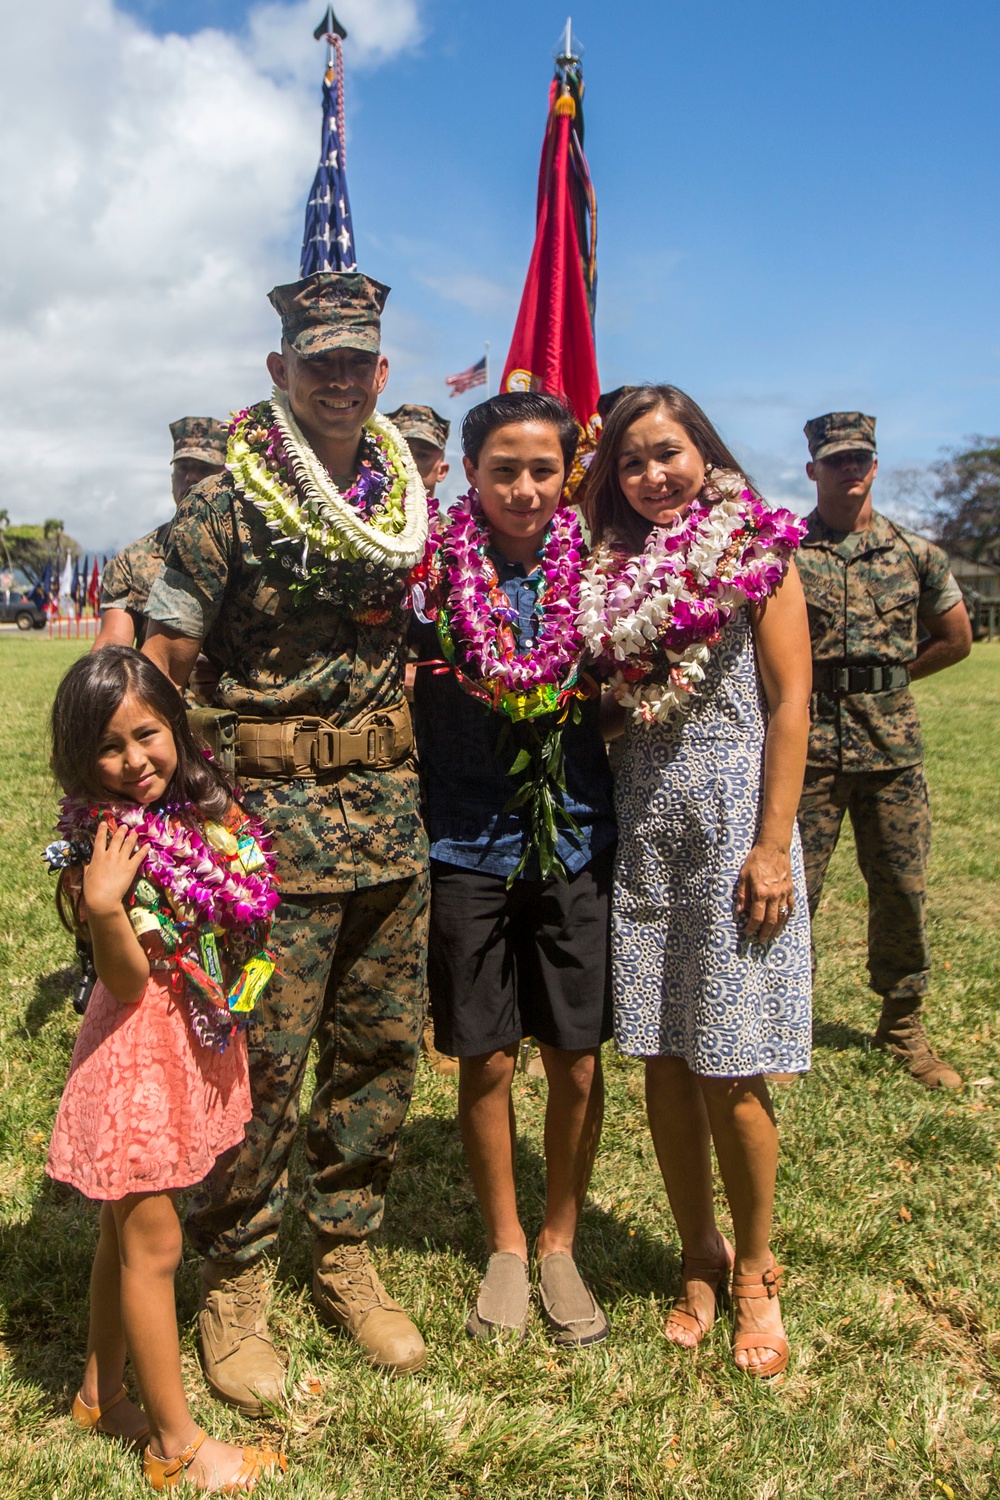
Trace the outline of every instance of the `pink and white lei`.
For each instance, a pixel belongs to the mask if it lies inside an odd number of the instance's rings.
[[[140,843],[149,849],[141,872],[166,892],[187,920],[233,930],[269,922],[280,900],[274,875],[275,858],[260,824],[246,814],[240,818],[238,833],[251,835],[265,865],[262,873],[245,873],[239,858],[214,849],[202,830],[207,826],[188,810],[191,822],[177,815],[178,810],[126,803],[97,806],[80,798],[64,797],[56,829],[68,839],[85,832],[92,835],[101,819],[136,830]]]
[[[762,601],[778,587],[805,532],[805,523],[790,511],[772,508],[754,495],[738,472],[709,470],[701,494],[670,527],[654,527],[641,555],[627,557],[601,546],[583,571],[578,625],[591,656],[611,674],[608,685],[637,722],[660,723],[689,708],[721,630],[744,604]]]

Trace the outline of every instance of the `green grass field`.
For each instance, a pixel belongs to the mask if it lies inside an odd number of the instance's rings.
[[[196,1264],[186,1260],[177,1287],[187,1383],[198,1420],[222,1437],[281,1440],[293,1463],[286,1481],[258,1492],[334,1500],[520,1500],[524,1497],[717,1497],[721,1500],[775,1500],[781,1496],[982,1497],[1000,1494],[1000,1029],[997,998],[1000,646],[978,645],[967,663],[918,686],[936,825],[929,908],[935,965],[929,1018],[933,1039],[971,1082],[958,1094],[927,1094],[866,1045],[877,1012],[864,975],[864,899],[848,835],[839,850],[817,932],[820,951],[813,1073],[777,1092],[782,1142],[775,1248],[788,1270],[783,1306],[793,1353],[788,1377],[778,1389],[763,1388],[732,1369],[727,1325],[720,1321],[695,1358],[665,1344],[660,1329],[678,1274],[679,1256],[642,1114],[640,1067],[607,1054],[609,1089],[606,1129],[580,1236],[579,1259],[612,1315],[612,1337],[593,1351],[554,1353],[537,1322],[519,1347],[472,1345],[462,1327],[481,1269],[483,1239],[453,1117],[454,1085],[422,1071],[401,1147],[377,1255],[390,1289],[420,1321],[431,1351],[424,1374],[393,1380],[373,1374],[346,1343],[317,1324],[308,1299],[308,1245],[296,1211],[285,1216],[274,1328],[290,1359],[289,1406],[276,1422],[256,1426],[208,1400],[193,1346]],[[42,1175],[48,1137],[78,1025],[69,1003],[76,976],[71,945],[57,923],[42,859],[54,815],[43,722],[57,679],[79,649],[75,643],[0,639],[0,963],[0,1177],[3,1331],[0,1346],[0,1496],[31,1500],[134,1496],[144,1492],[136,1460],[73,1430],[68,1413],[83,1359],[89,1265],[97,1230],[95,1209]],[[542,1081],[518,1078],[521,1184],[528,1235],[540,1219]]]

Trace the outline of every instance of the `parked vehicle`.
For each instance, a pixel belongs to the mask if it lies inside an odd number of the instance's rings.
[[[47,618],[43,609],[29,596],[19,592],[3,590],[0,594],[0,623],[15,623],[20,630],[26,631],[32,628],[43,629]]]

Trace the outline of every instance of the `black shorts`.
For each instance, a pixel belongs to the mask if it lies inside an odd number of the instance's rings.
[[[428,966],[430,1000],[436,1048],[447,1056],[471,1057],[503,1049],[528,1036],[555,1048],[570,1051],[593,1049],[612,1036],[610,940],[610,905],[614,848],[603,851],[571,879],[519,880],[507,891],[504,878],[437,861],[431,863],[431,905]]]

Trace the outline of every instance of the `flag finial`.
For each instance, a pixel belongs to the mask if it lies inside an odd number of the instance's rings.
[[[316,40],[320,40],[328,36],[336,36],[345,41],[348,35],[346,30],[337,18],[331,6],[328,6],[324,17],[314,31],[313,35]]]

